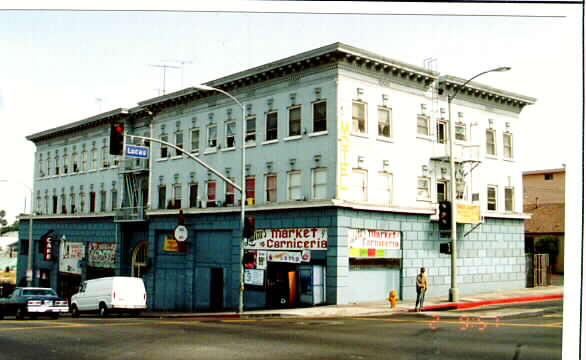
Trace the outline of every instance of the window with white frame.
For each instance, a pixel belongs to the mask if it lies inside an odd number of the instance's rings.
[[[73,173],[77,173],[79,170],[78,155],[75,151],[72,155],[71,159],[72,167],[72,171]]]
[[[166,207],[166,186],[164,185],[159,185],[158,192],[158,208],[161,209],[165,209]]]
[[[448,200],[448,185],[446,181],[438,181],[436,184],[436,195],[437,201],[439,204],[439,202]]]
[[[63,174],[67,174],[69,169],[69,159],[66,153],[65,155],[64,153],[63,158]]]
[[[37,213],[41,213],[42,211],[41,195],[40,191],[37,191],[36,202],[35,204],[36,206],[35,212]]]
[[[75,214],[76,212],[76,195],[73,191],[70,195],[70,212],[71,214]]]
[[[301,135],[301,106],[296,106],[289,108],[289,136],[297,136]]]
[[[266,177],[265,188],[266,186],[266,202],[276,202],[277,200],[277,175],[275,174],[267,174]]]
[[[313,103],[313,132],[319,132],[327,130],[327,102],[324,100]]]
[[[214,124],[210,124],[207,128],[207,148],[216,148],[217,146],[217,126]]]
[[[58,197],[57,195],[53,195],[52,198],[52,213],[53,215],[57,215],[58,213]]]
[[[440,144],[446,144],[447,142],[447,132],[448,126],[447,121],[443,120],[439,120],[437,123],[437,132],[436,130],[437,142]]]
[[[247,205],[250,206],[255,205],[256,191],[256,180],[255,176],[247,176],[245,182],[246,193],[246,197]]]
[[[316,168],[312,169],[312,200],[323,200],[327,198],[327,168],[324,167],[320,168]]]
[[[45,215],[49,215],[49,196],[46,194],[44,198],[44,213]]]
[[[236,204],[235,199],[235,189],[234,185],[227,183],[225,183],[226,188],[225,189],[225,204],[226,206],[230,205],[231,206]],[[228,178],[233,182],[235,182],[235,178]]]
[[[495,156],[497,155],[496,148],[496,131],[493,129],[486,129],[486,154],[491,156]]]
[[[200,149],[200,129],[198,128],[192,128],[191,131],[191,152],[194,153],[198,153]]]
[[[44,166],[43,155],[42,154],[38,154],[38,176],[40,177],[44,177],[45,175],[45,170]]]
[[[390,138],[392,134],[391,129],[391,109],[384,107],[378,107],[378,137]]]
[[[82,151],[81,171],[87,171],[88,161],[88,154],[86,150]]]
[[[351,177],[352,178],[351,183],[351,199],[357,201],[367,201],[368,199],[367,188],[368,190],[368,179],[367,181],[368,174],[366,170],[360,169],[353,169]]]
[[[175,146],[181,149],[183,149],[184,145],[184,132],[181,130],[179,130],[175,132]],[[182,154],[181,150],[175,149],[175,156],[181,156]]]
[[[102,168],[107,168],[110,166],[109,157],[109,147],[106,145],[102,147],[102,157],[101,155],[102,163]]]
[[[388,204],[392,204],[392,183],[393,177],[391,173],[385,172],[379,172],[377,179],[377,184],[376,189],[377,193],[376,197],[376,201],[380,203]]]
[[[455,127],[455,140],[460,141],[466,141],[467,139],[467,127],[465,123],[463,122],[456,122]]]
[[[490,211],[496,211],[497,209],[497,186],[493,185],[488,185],[487,188],[487,210]]]
[[[236,133],[235,132],[236,126],[236,122],[232,121],[225,123],[225,142],[226,140],[225,147],[228,148],[235,148],[235,137]]]
[[[105,190],[101,190],[100,193],[100,212],[106,212],[107,197],[107,193]]]
[[[113,188],[111,192],[111,207],[112,211],[118,209],[118,193],[117,189]]]
[[[276,112],[271,112],[266,115],[266,141],[277,140],[278,138],[278,113]]]
[[[512,187],[505,187],[504,192],[505,190],[505,211],[509,212],[513,212],[514,210],[514,188]]]
[[[168,158],[169,156],[169,150],[167,145],[161,143],[160,146],[160,157],[161,159]],[[169,141],[168,136],[167,134],[161,134],[160,136],[160,140],[166,142],[168,142]]]
[[[89,154],[90,159],[89,162],[90,166],[90,170],[95,170],[97,166],[97,159],[98,155],[95,148],[92,148],[92,149]]]
[[[175,209],[179,209],[181,208],[182,194],[182,185],[178,183],[174,184],[173,185],[173,208]]]
[[[420,114],[417,115],[417,135],[426,136],[430,136],[430,118],[428,114],[427,113],[427,105],[425,104],[421,104],[421,110]]]
[[[512,133],[506,132],[503,135],[504,156],[507,159],[512,159],[513,157],[513,138]]]
[[[46,176],[50,176],[51,174],[52,169],[53,169],[52,165],[52,161],[50,155],[50,153],[47,154],[46,171]]]
[[[210,179],[207,183],[207,207],[215,207],[217,198],[216,195],[216,181]]]
[[[366,134],[367,130],[366,106],[365,103],[353,101],[352,106],[352,132],[362,134]]]
[[[301,175],[301,171],[295,170],[297,171],[292,171],[288,172],[288,200],[298,200],[302,199]]]
[[[426,177],[422,176],[424,177],[418,177],[417,184],[417,198],[420,200],[429,200],[431,199],[430,188],[430,177]]]
[[[189,206],[190,208],[194,208],[198,207],[198,183],[196,182],[192,182],[189,186]]]
[[[256,140],[256,116],[248,116],[246,120],[246,134],[245,141],[247,144],[250,143],[254,143]]]
[[[94,213],[96,210],[96,192],[92,191],[89,194],[89,198],[90,202],[89,209],[90,213]]]
[[[84,213],[85,211],[85,193],[82,191],[80,191],[79,196],[79,203],[80,213]]]

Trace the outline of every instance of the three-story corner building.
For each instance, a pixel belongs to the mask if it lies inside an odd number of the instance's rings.
[[[440,243],[450,240],[438,230],[437,203],[450,197],[447,96],[466,80],[454,77],[441,77],[435,72],[339,43],[335,43],[206,83],[228,92],[244,104],[245,120],[237,103],[220,93],[189,88],[145,101],[130,109],[119,109],[26,137],[36,145],[33,281],[51,286],[67,295],[82,279],[116,274],[143,277],[147,286],[150,309],[204,310],[238,307],[240,264],[240,192],[174,148],[151,141],[148,161],[108,155],[110,124],[124,122],[127,134],[154,137],[183,148],[240,185],[241,165],[245,165],[245,211],[256,218],[256,234],[244,242],[245,309],[382,300],[395,288],[404,300],[415,297],[415,276],[422,265],[428,269],[430,295],[447,295],[450,284],[450,256],[440,253]],[[458,201],[474,215],[458,224],[458,284],[461,293],[525,287],[522,173],[515,156],[521,109],[536,100],[473,82],[462,89],[451,105],[455,131],[456,186]],[[25,277],[28,246],[27,219],[23,217],[18,278]],[[178,243],[172,236],[181,212],[188,230],[188,241]],[[246,162],[241,164],[241,121],[245,121]],[[53,260],[45,261],[47,232],[53,240]],[[145,144],[127,137],[127,142]]]

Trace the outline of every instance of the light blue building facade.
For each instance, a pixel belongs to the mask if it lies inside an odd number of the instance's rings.
[[[446,176],[446,94],[465,81],[451,76],[440,81],[438,73],[343,44],[335,43],[206,83],[230,93],[244,104],[246,116],[245,202],[247,215],[256,217],[257,234],[244,243],[245,309],[383,300],[393,288],[405,299],[415,298],[414,279],[420,267],[427,267],[431,296],[448,294],[450,283],[450,256],[439,252],[440,243],[449,241],[438,231],[437,202],[446,199],[450,183]],[[83,279],[112,275],[141,276],[147,287],[149,307],[160,310],[217,310],[238,308],[241,237],[240,233],[239,192],[190,158],[167,146],[126,137],[127,142],[151,147],[149,160],[111,156],[108,149],[110,125],[121,122],[128,134],[162,139],[186,150],[239,185],[241,168],[241,109],[230,98],[218,93],[189,88],[142,102],[132,109],[118,109],[27,137],[36,144],[33,237],[33,282],[53,287],[68,296]],[[462,294],[525,286],[525,266],[521,170],[515,161],[512,141],[522,108],[536,100],[471,82],[451,107],[456,121],[456,159],[462,176],[457,179],[458,201],[480,212],[476,222],[458,224],[458,285]],[[26,278],[28,236],[25,216],[22,227],[18,279]],[[189,235],[187,242],[177,242],[172,234],[179,221],[184,221]],[[44,261],[45,235],[52,237],[53,259]]]

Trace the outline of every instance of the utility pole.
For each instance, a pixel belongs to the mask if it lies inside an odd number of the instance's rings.
[[[167,68],[172,68],[177,69],[181,67],[169,65],[151,64],[150,66],[154,67],[158,67],[163,68],[163,83],[162,94],[165,95],[166,85],[166,72]]]

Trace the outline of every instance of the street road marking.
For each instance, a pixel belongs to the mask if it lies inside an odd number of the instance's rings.
[[[543,317],[548,318],[560,318],[564,316],[561,314],[545,314],[547,315],[543,315]]]
[[[351,318],[356,320],[379,321],[397,323],[421,323],[428,324],[432,323],[439,326],[448,324],[449,325],[455,325],[462,326],[464,322],[455,320],[437,320],[429,319],[431,320],[401,319],[392,319],[370,318]],[[562,322],[558,323],[541,323],[537,324],[525,323],[515,323],[503,322],[501,319],[498,323],[499,327],[503,326],[518,327],[536,327],[541,328],[556,327],[560,328],[564,325]],[[490,318],[482,318],[483,321],[490,321],[495,320]],[[493,323],[486,323],[492,328]]]

